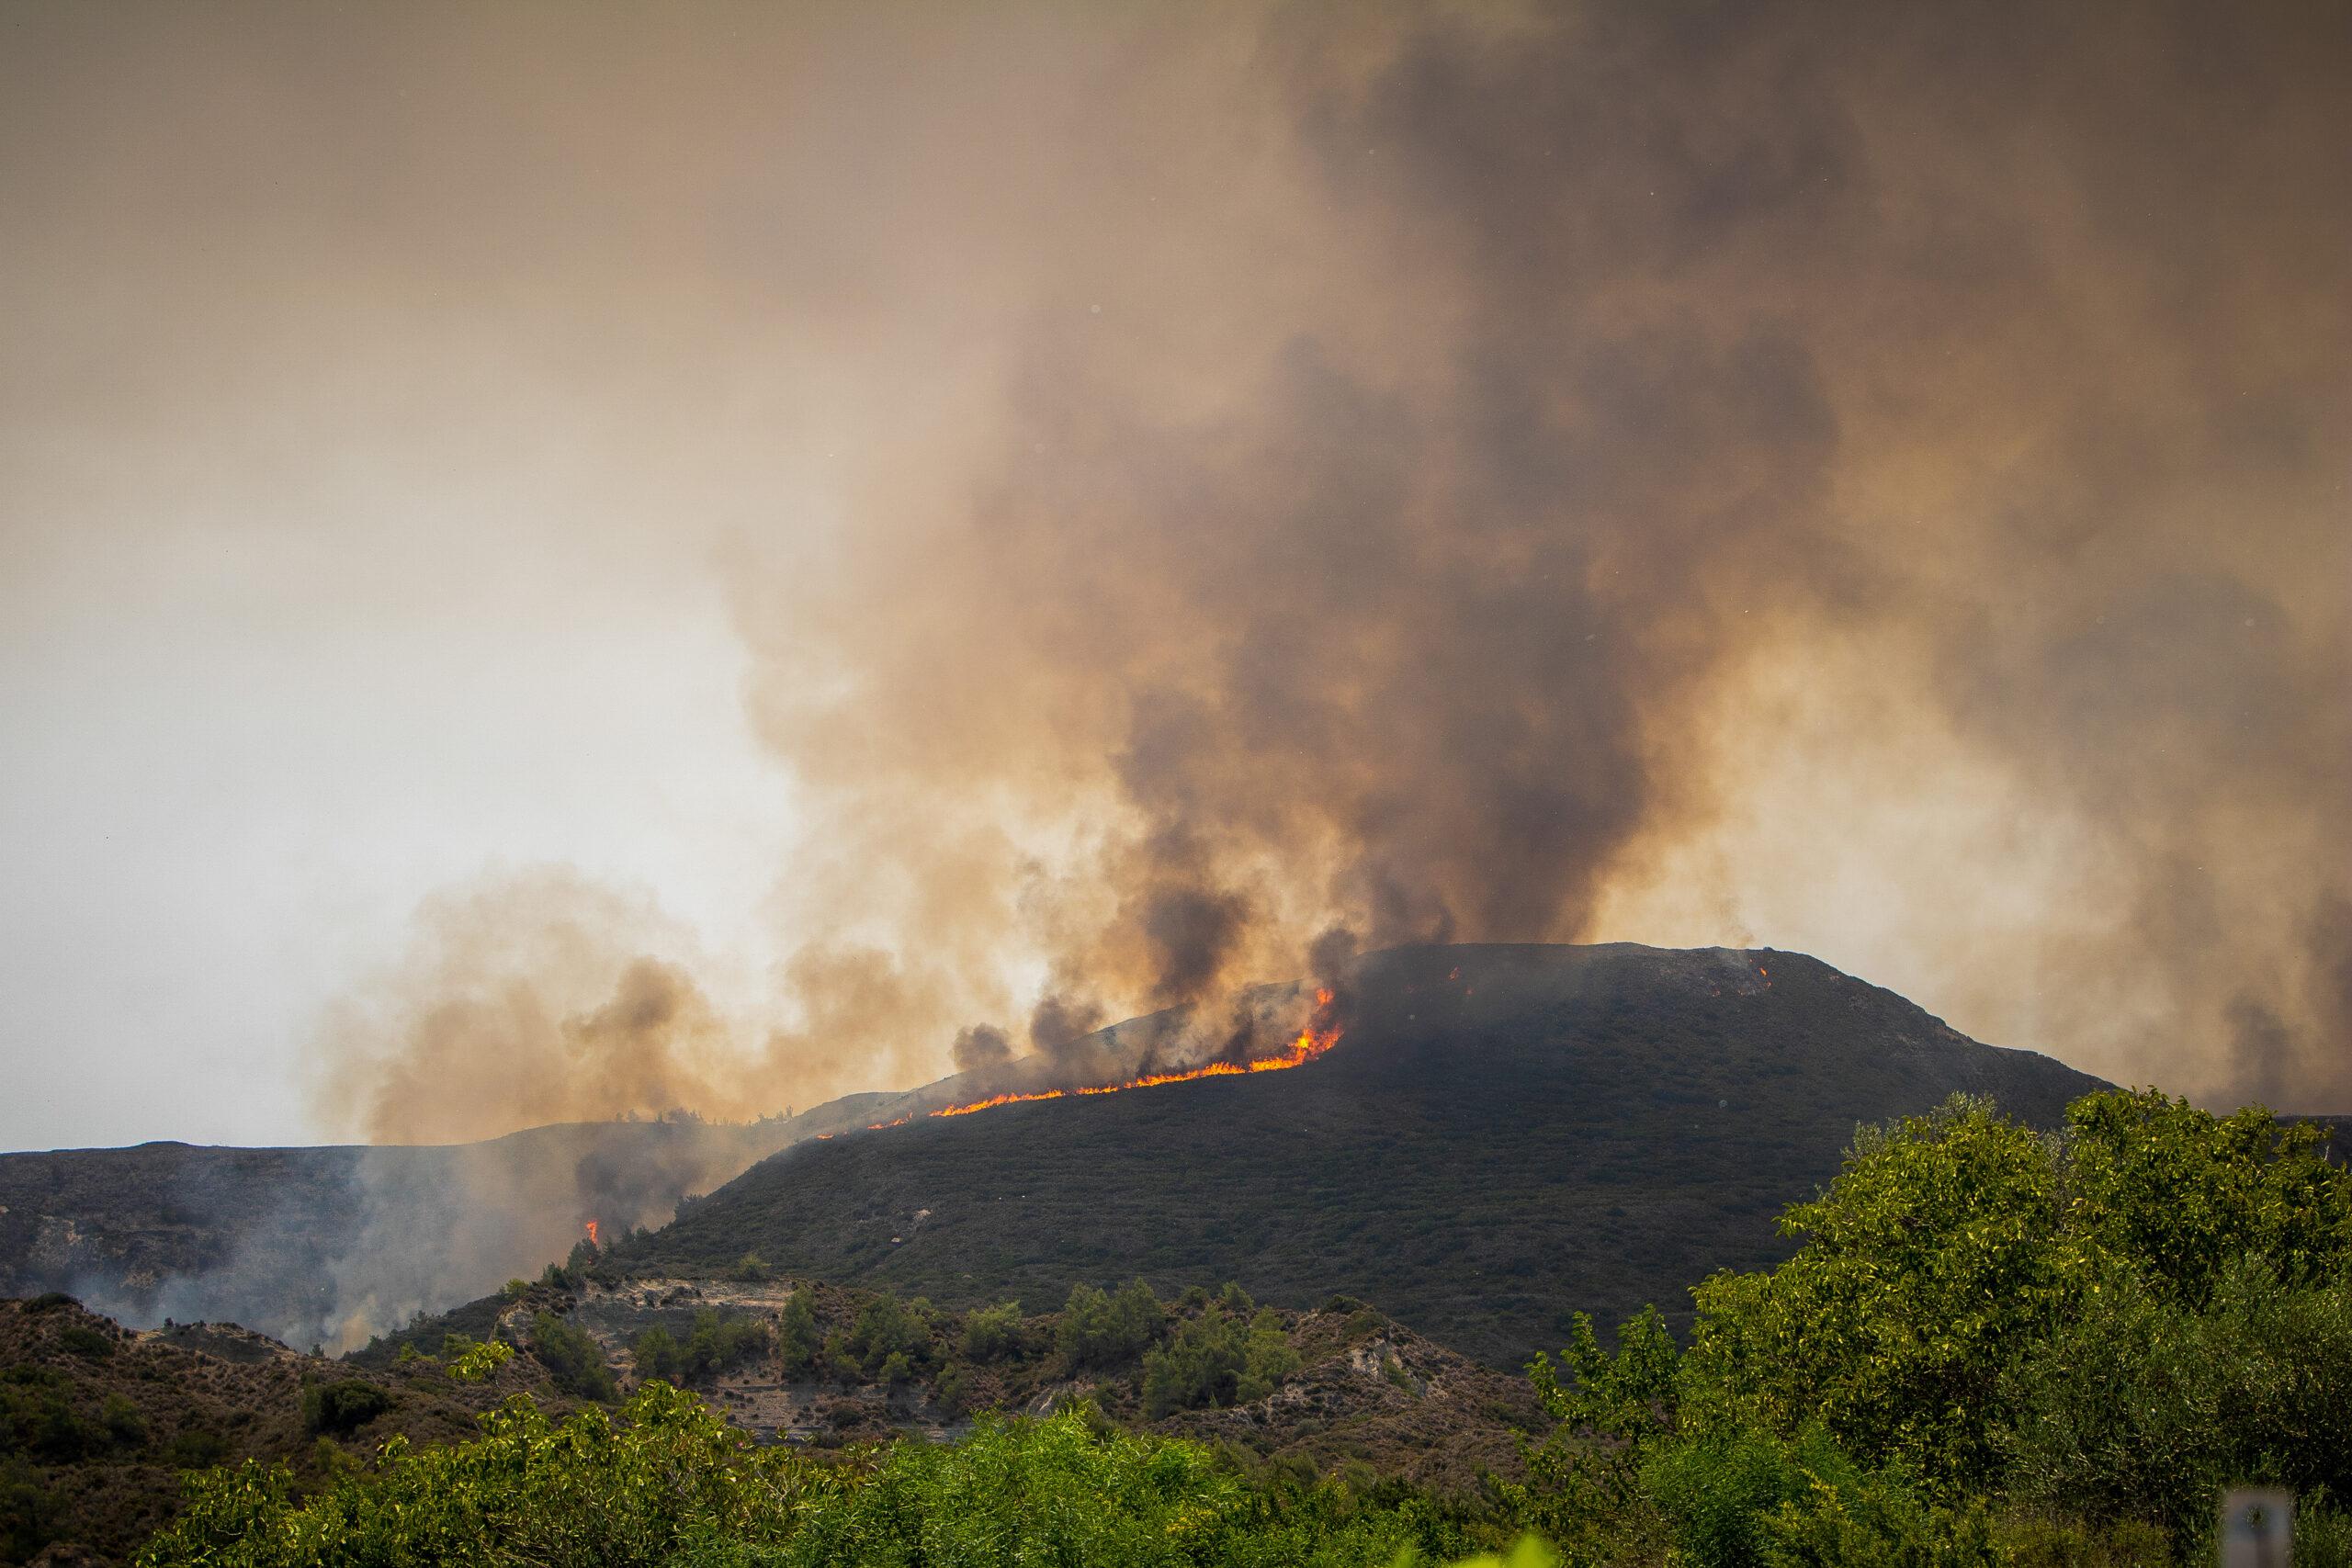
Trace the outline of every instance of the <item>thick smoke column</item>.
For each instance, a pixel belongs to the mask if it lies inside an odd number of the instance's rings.
[[[949,471],[876,482],[840,552],[746,593],[767,731],[817,788],[850,863],[916,879],[910,952],[970,923],[1027,933],[1058,980],[1132,1008],[1195,1000],[1238,978],[1299,971],[1306,938],[1332,924],[1380,942],[1595,936],[1603,909],[1704,941],[1687,911],[1751,910],[1853,941],[1877,919],[1905,928],[1923,991],[1969,1002],[1967,1022],[2120,1075],[2309,1106],[2345,1097],[2346,515],[2346,177],[2327,130],[2346,107],[2345,38],[2314,8],[2211,20],[2188,8],[2068,22],[2026,7],[1968,15],[1589,7],[1539,17],[1361,25],[1361,17],[1285,12],[1267,22],[1238,99],[1191,100],[1213,146],[1187,152],[1170,126],[1102,108],[1110,151],[1064,165],[1088,224],[1042,231],[1002,400]],[[1838,909],[1810,887],[1805,849],[1849,833],[1880,857],[1874,909]],[[1256,202],[1209,188],[1193,160],[1227,157],[1247,140]],[[1976,842],[1949,823],[1991,792],[2028,813]],[[1161,212],[1092,182],[1100,164],[1134,172]],[[1831,795],[1873,798],[1857,820],[1825,820]],[[1727,825],[1758,836],[1761,885]]]
[[[376,1135],[448,1136],[676,1103],[729,1115],[1066,1052],[1111,1018],[1194,1005],[1200,1050],[1226,1050],[1223,1000],[1244,983],[1310,976],[1317,940],[1755,939],[1812,949],[1938,1006],[1963,1028],[2115,1076],[2312,1109],[2352,1107],[2346,451],[2352,258],[2351,43],[2330,6],[1583,6],[1380,12],[1362,7],[702,17],[645,73],[628,29],[482,36],[446,58],[560,58],[595,90],[532,90],[382,49],[465,110],[384,142],[387,228],[447,173],[481,254],[526,257],[514,293],[628,332],[577,360],[612,354],[707,417],[643,416],[648,450],[711,450],[756,724],[793,773],[806,849],[781,869],[774,1016],[709,999],[684,939],[596,894],[458,898],[428,919],[424,954],[333,1028],[325,1104]],[[566,158],[478,164],[487,122]],[[419,299],[454,291],[419,262]]]

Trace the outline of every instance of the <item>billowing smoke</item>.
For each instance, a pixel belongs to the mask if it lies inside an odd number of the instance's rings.
[[[334,153],[386,171],[360,231],[404,256],[404,220],[469,238],[400,276],[414,311],[482,288],[478,254],[577,384],[583,429],[638,433],[646,529],[697,506],[719,513],[758,733],[791,770],[803,847],[777,874],[778,963],[760,1003],[698,987],[692,942],[613,894],[494,890],[429,911],[417,958],[333,1022],[323,1104],[371,1136],[451,1136],[678,1104],[731,1115],[1077,1049],[1106,1020],[1186,1008],[1210,1046],[1239,987],[1314,974],[1317,941],[1629,938],[1800,946],[1914,995],[1972,1032],[2223,1101],[2256,1092],[2306,1110],[2352,1107],[2352,787],[2346,446],[2352,337],[2352,39],[2329,6],[1055,8],[1029,14],[733,10],[666,32],[657,70],[624,29],[475,20],[441,53],[385,39],[368,79],[432,81],[435,118]]]

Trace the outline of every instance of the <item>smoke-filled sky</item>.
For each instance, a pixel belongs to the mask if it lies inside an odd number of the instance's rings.
[[[678,1105],[738,1117],[1057,1047],[1089,1023],[1303,975],[1349,941],[1610,939],[1800,948],[1912,997],[1973,1035],[2222,1102],[2352,1111],[2352,27],[2324,0],[2303,6],[13,6],[0,12],[0,1147],[183,1138],[443,1140]]]

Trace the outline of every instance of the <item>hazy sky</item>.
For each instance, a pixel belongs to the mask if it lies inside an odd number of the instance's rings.
[[[2352,51],[2333,6],[1813,7],[26,6],[0,9],[0,1145],[472,1136],[534,1121],[686,1103],[732,1115],[935,1076],[970,1024],[1046,1048],[1064,1026],[1303,972],[1314,939],[1620,939],[1800,947],[1911,996],[1973,1034],[2206,1097],[2352,1111],[2352,687],[2347,682]]]

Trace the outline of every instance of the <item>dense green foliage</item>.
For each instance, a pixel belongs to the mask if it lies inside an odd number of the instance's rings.
[[[485,1435],[468,1444],[413,1449],[394,1442],[370,1472],[345,1473],[315,1497],[298,1502],[288,1475],[255,1464],[211,1472],[192,1485],[188,1509],[141,1554],[141,1563],[266,1568],[403,1562],[456,1564],[877,1564],[1037,1562],[1110,1565],[1388,1564],[1403,1551],[1455,1556],[1476,1543],[1456,1517],[1408,1492],[1364,1495],[1337,1482],[1299,1486],[1246,1477],[1198,1445],[1125,1434],[1075,1411],[1041,1422],[987,1422],[956,1446],[901,1443],[869,1465],[831,1463],[780,1448],[758,1450],[695,1399],[656,1383],[634,1397],[617,1420],[594,1409],[556,1425],[523,1398],[485,1418]]]
[[[311,1431],[341,1435],[351,1432],[389,1410],[390,1402],[383,1391],[372,1383],[355,1378],[308,1386],[303,1392],[302,1409],[305,1426]]]
[[[1299,1363],[1277,1314],[1263,1310],[1247,1324],[1211,1303],[1199,1314],[1182,1324],[1166,1346],[1145,1353],[1143,1392],[1146,1416],[1155,1419],[1174,1410],[1253,1402],[1271,1393]]]
[[[618,1398],[618,1387],[603,1350],[590,1334],[544,1310],[534,1315],[529,1347],[533,1355],[546,1367],[557,1388],[576,1397],[609,1403]]]
[[[1138,1278],[1114,1295],[1084,1283],[1073,1288],[1064,1306],[1057,1344],[1071,1369],[1114,1369],[1139,1359],[1159,1338],[1166,1326],[1166,1311],[1148,1284]]]
[[[78,1411],[71,1398],[72,1380],[61,1371],[47,1367],[21,1366],[0,1371],[0,1461],[19,1456],[48,1461],[71,1461],[125,1440],[116,1422],[92,1419]],[[133,1446],[144,1434],[132,1434],[129,1440]]]
[[[2075,1529],[2082,1539],[2059,1552],[2139,1561],[2155,1540],[2189,1553],[2208,1540],[2219,1492],[2233,1483],[2280,1483],[2321,1500],[2312,1530],[2332,1531],[2324,1498],[2352,1496],[2352,1174],[2321,1158],[2316,1134],[2250,1110],[2223,1120],[2154,1092],[2089,1096],[2070,1108],[2064,1135],[2047,1138],[1969,1099],[1860,1136],[1839,1178],[1783,1222],[1806,1245],[1780,1269],[1706,1281],[1690,1350],[1680,1354],[1652,1314],[1627,1323],[1612,1357],[1581,1320],[1560,1374],[1543,1360],[1533,1375],[1561,1429],[1532,1453],[1517,1505],[1575,1552],[1603,1561],[1647,1536],[1704,1563],[1856,1561],[1984,1562],[2024,1551],[2018,1530]]]
[[[778,1317],[777,1348],[781,1365],[787,1373],[802,1373],[813,1367],[821,1348],[821,1337],[807,1290],[795,1291]]]
[[[715,1310],[697,1311],[689,1336],[682,1342],[658,1325],[637,1336],[631,1350],[639,1376],[681,1384],[697,1382],[767,1351],[774,1340],[767,1325],[753,1318],[723,1318]]]
[[[867,1303],[831,1353],[846,1373],[897,1385],[934,1371],[938,1363],[937,1327],[929,1303],[919,1297],[909,1303],[884,1294]]]

